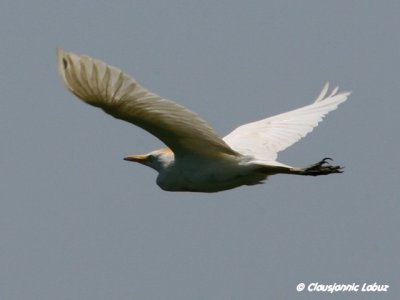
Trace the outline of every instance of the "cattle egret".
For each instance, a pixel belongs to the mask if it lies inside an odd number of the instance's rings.
[[[128,155],[124,160],[141,163],[158,171],[157,183],[161,189],[169,191],[216,192],[234,188],[239,186],[261,184],[269,175],[282,174],[309,175],[314,176],[341,173],[344,168],[329,164],[330,158],[325,158],[315,164],[301,168],[291,166],[277,162],[277,154],[293,144],[312,131],[328,112],[335,110],[349,96],[349,92],[338,93],[338,87],[328,94],[329,83],[326,83],[317,99],[311,104],[297,109],[238,127],[222,139],[203,119],[195,113],[176,103],[165,99],[145,89],[134,79],[120,70],[101,61],[85,55],[80,56],[57,49],[57,60],[58,70],[65,85],[71,92],[86,103],[100,108],[113,117],[127,121],[142,128],[160,139],[167,147],[156,150],[144,155]]]

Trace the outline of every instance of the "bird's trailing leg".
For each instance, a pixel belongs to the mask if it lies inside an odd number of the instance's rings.
[[[331,165],[328,161],[332,161],[332,159],[330,158],[324,158],[319,162],[317,163],[304,168],[296,168],[292,169],[290,173],[292,174],[301,175],[313,176],[326,175],[336,173],[342,173],[343,171],[343,167],[339,166],[335,166]]]

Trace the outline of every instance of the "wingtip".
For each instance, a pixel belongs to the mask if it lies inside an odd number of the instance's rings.
[[[58,72],[65,84],[67,84],[67,82],[65,76],[66,63],[65,56],[66,52],[61,48],[56,47],[56,63]]]
[[[329,81],[326,81],[319,95],[315,101],[316,102],[318,102],[324,99],[327,92],[329,88]]]
[[[67,89],[74,93],[75,89],[71,86],[71,84],[67,78],[67,77],[66,73],[68,72],[67,68],[71,63],[71,58],[72,60],[73,53],[69,53],[60,48],[56,47],[56,62],[58,73]]]
[[[328,98],[330,98],[338,96],[344,96],[345,99],[353,92],[349,91],[343,91],[339,92],[339,86],[336,86],[329,94],[329,96],[327,93],[329,89],[329,81],[327,81],[324,85],[322,90],[321,91],[321,92],[317,98],[314,103],[317,103],[322,101]]]
[[[57,62],[60,62],[64,56],[65,55],[65,51],[61,48],[58,48],[57,46],[56,51],[56,56]]]
[[[332,97],[336,95],[339,89],[339,86],[336,86],[331,92],[329,96],[327,97]]]

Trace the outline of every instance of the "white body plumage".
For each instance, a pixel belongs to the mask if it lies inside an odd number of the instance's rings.
[[[234,188],[243,185],[252,185],[260,183],[265,180],[268,175],[264,166],[263,172],[256,172],[261,166],[251,163],[250,159],[244,156],[235,156],[227,155],[224,157],[213,158],[193,157],[189,156],[178,160],[174,160],[174,154],[170,151],[163,149],[150,152],[151,157],[149,162],[144,164],[158,171],[157,183],[163,190],[170,191],[185,191],[208,192],[215,192]],[[126,160],[131,160],[127,156]],[[131,159],[133,161],[137,160]]]

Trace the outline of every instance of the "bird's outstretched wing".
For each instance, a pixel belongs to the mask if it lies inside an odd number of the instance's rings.
[[[69,90],[82,100],[91,105],[102,108],[105,112],[119,119],[127,121],[144,129],[160,139],[178,156],[190,154],[213,156],[223,153],[233,155],[237,154],[218,136],[210,126],[195,113],[176,103],[165,99],[147,90],[138,84],[137,81],[120,70],[101,61],[84,55],[80,56],[57,49],[57,60],[58,70],[64,83]]]
[[[311,104],[292,111],[287,112],[258,121],[243,125],[237,128],[225,137],[224,140],[230,147],[242,154],[252,156],[256,159],[263,160],[272,161],[276,160],[278,152],[282,151],[296,142],[313,130],[328,112],[336,109],[340,103],[344,102],[350,94],[349,92],[339,93],[337,87],[327,96],[329,85],[330,84],[326,83],[317,99]]]

